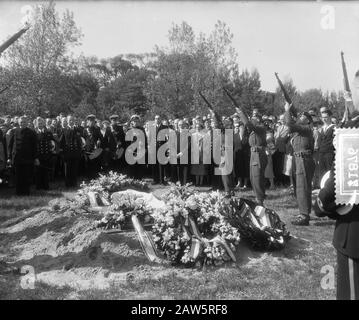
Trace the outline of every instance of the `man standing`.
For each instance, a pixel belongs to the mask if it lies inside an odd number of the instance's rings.
[[[276,152],[273,155],[273,165],[274,175],[279,182],[285,185],[285,177],[283,173],[284,163],[286,151],[286,145],[289,138],[289,131],[288,127],[284,125],[284,113],[279,118],[278,124],[279,124],[275,131],[274,135]]]
[[[36,118],[37,147],[37,155],[40,163],[36,167],[35,174],[35,178],[36,188],[38,189],[49,190],[49,176],[52,169],[52,161],[53,153],[55,149],[55,141],[52,133],[46,129],[44,120],[40,117]]]
[[[37,140],[36,133],[28,127],[28,119],[23,115],[19,120],[19,127],[14,130],[10,136],[8,148],[8,162],[12,163],[15,169],[15,175],[16,195],[30,195],[30,188],[33,176],[33,170],[34,164],[38,165],[40,161],[36,158],[37,148]]]
[[[320,180],[324,174],[331,169],[333,163],[334,155],[334,148],[333,144],[334,134],[335,125],[331,123],[331,118],[332,114],[330,110],[326,109],[321,111],[321,117],[323,124],[319,131],[319,168]]]
[[[162,125],[161,118],[158,114],[157,116],[156,114],[154,123],[155,129],[155,133],[156,153],[156,162],[157,163],[152,166],[152,171],[153,183],[156,184],[158,183],[163,184],[165,183],[165,166],[159,163],[157,156],[158,149],[159,149],[161,145],[165,143],[165,141],[158,141],[157,137],[158,137],[159,132],[164,129],[167,129],[167,127]]]
[[[312,119],[309,113],[303,112],[296,123],[294,121],[292,115],[292,104],[290,105],[286,102],[285,109],[284,123],[288,126],[289,130],[293,135],[291,141],[293,149],[293,180],[294,192],[297,199],[299,210],[299,215],[292,222],[293,225],[307,226],[309,224],[312,200],[311,201],[312,191],[312,182],[315,166],[313,158],[314,140],[311,125]]]
[[[124,157],[125,152],[124,152],[126,147],[125,134],[123,127],[118,123],[119,117],[118,115],[111,115],[110,118],[111,124],[110,128],[113,135],[115,139],[116,146],[115,147],[115,152],[118,150],[118,152],[122,151],[122,153],[119,158],[116,152],[115,154],[114,167],[117,169],[123,168],[125,165],[125,155]]]
[[[85,132],[86,147],[85,148],[87,153],[92,153],[95,149],[99,148],[101,141],[101,134],[100,129],[97,125],[96,123],[96,119],[95,115],[88,115],[87,118],[87,129]],[[95,178],[98,173],[99,173],[101,166],[100,157],[97,157],[93,159],[88,161],[88,174],[90,178]]]
[[[73,116],[68,116],[67,120],[68,126],[64,130],[61,136],[60,141],[60,147],[63,152],[63,155],[65,167],[65,187],[76,187],[77,183],[78,168],[81,155],[82,143],[80,133],[76,130]]]
[[[266,143],[266,130],[265,126],[261,122],[260,116],[254,108],[252,117],[250,122],[247,116],[241,108],[236,108],[237,113],[238,113],[243,124],[247,127],[249,134],[249,139],[248,141],[251,149],[250,164],[250,179],[255,195],[258,205],[262,206],[265,198],[265,178],[264,174],[267,163],[267,156],[265,151]]]

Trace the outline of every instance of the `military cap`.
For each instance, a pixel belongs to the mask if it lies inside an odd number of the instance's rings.
[[[111,115],[109,118],[110,120],[117,119],[120,117],[117,115]]]
[[[130,122],[131,121],[135,119],[140,119],[140,116],[135,114],[136,115],[132,115],[130,118]]]
[[[95,120],[96,118],[96,116],[92,114],[89,115],[85,118],[88,120]]]

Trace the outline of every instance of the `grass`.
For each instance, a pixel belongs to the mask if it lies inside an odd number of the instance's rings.
[[[70,288],[51,287],[42,283],[36,284],[35,290],[22,290],[18,284],[18,276],[0,275],[0,299],[125,299],[277,299],[335,299],[335,289],[324,290],[319,283],[324,276],[321,272],[323,266],[328,265],[335,267],[335,251],[331,244],[334,223],[325,219],[319,220],[314,217],[309,227],[299,227],[291,225],[290,221],[297,213],[296,200],[283,189],[267,191],[268,196],[265,205],[278,213],[294,238],[290,240],[284,250],[273,252],[254,252],[241,245],[236,256],[240,258],[236,265],[229,265],[219,268],[208,268],[204,270],[170,267],[160,276],[150,272],[148,277],[136,278],[136,271],[132,271],[135,276],[131,282],[121,283],[114,283],[107,289],[103,290],[95,289],[80,291],[75,291]],[[65,193],[58,190],[43,193],[30,197],[0,196],[0,219],[9,219],[9,213],[22,214],[22,210],[26,210],[39,206],[46,205],[49,200]],[[239,195],[253,200],[253,192],[249,191]]]

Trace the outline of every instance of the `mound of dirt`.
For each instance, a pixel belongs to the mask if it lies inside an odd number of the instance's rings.
[[[29,265],[34,268],[37,280],[50,284],[60,286],[68,285],[72,287],[86,289],[91,287],[106,288],[113,281],[125,281],[127,272],[136,266],[150,264],[143,252],[134,232],[126,232],[115,234],[109,234],[97,228],[94,223],[100,218],[100,213],[89,213],[85,211],[80,214],[71,208],[71,202],[56,200],[23,220],[19,219],[18,223],[0,225],[0,262],[6,263],[14,268],[20,268],[25,265]]]

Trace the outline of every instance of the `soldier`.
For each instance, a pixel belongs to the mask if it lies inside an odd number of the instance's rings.
[[[285,108],[285,124],[288,126],[289,130],[293,135],[291,141],[293,149],[293,179],[294,193],[297,199],[299,210],[299,214],[292,222],[293,225],[298,225],[305,226],[309,225],[311,206],[312,184],[313,175],[314,175],[315,166],[313,158],[314,142],[313,133],[311,125],[312,119],[309,113],[304,112],[300,115],[299,120],[295,123],[292,117],[291,108],[293,106],[286,103]]]
[[[68,126],[64,130],[61,136],[60,141],[60,147],[63,153],[64,162],[65,166],[65,187],[76,187],[77,183],[78,168],[81,155],[82,143],[80,133],[76,130],[73,116],[68,116],[67,120]]]
[[[319,130],[319,167],[320,179],[328,171],[331,169],[333,163],[334,155],[334,148],[333,144],[334,134],[335,125],[331,123],[331,118],[332,114],[330,110],[325,109],[321,111],[321,119],[323,123],[322,127]]]
[[[14,166],[15,170],[15,175],[16,195],[30,195],[30,188],[33,176],[33,170],[34,164],[38,165],[40,161],[36,158],[37,150],[37,140],[36,133],[28,127],[28,119],[23,115],[19,120],[19,127],[13,131],[10,137],[8,148],[8,162]]]
[[[36,120],[37,146],[37,156],[39,160],[39,164],[35,167],[35,178],[36,188],[38,189],[49,190],[49,176],[52,169],[52,165],[53,153],[55,149],[55,141],[53,135],[45,126],[45,121],[39,116]]]
[[[236,108],[236,110],[239,115],[242,122],[246,127],[249,133],[248,141],[251,149],[250,164],[250,180],[256,197],[256,201],[259,205],[263,206],[263,202],[265,198],[265,178],[264,173],[267,165],[266,144],[266,127],[261,123],[261,119],[258,113],[253,112],[253,115],[250,122],[247,116],[243,111],[242,108]]]

